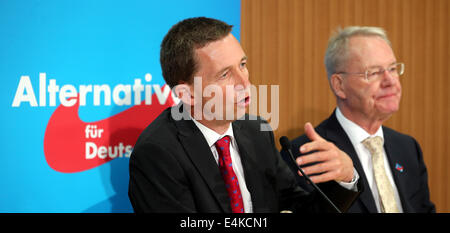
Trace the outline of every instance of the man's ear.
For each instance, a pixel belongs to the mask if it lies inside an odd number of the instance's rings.
[[[344,80],[342,76],[338,74],[333,74],[330,78],[330,85],[332,90],[337,97],[341,99],[346,99],[345,90]]]
[[[172,89],[174,90],[177,97],[185,104],[192,106],[194,105],[194,100],[193,91],[191,91],[191,86],[185,83],[181,83],[177,85]]]

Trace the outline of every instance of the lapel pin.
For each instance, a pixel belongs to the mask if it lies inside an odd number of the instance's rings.
[[[397,170],[400,172],[403,172],[404,170],[403,166],[398,163],[396,163],[395,168]]]

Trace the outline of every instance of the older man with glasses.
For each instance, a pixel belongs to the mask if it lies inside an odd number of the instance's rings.
[[[394,113],[398,110],[401,97],[401,87],[400,78],[404,72],[405,65],[397,61],[385,31],[381,28],[352,26],[339,30],[329,41],[325,57],[325,63],[330,87],[336,97],[337,107],[330,117],[324,121],[314,130],[309,122],[305,126],[305,134],[292,141],[292,149],[296,154],[298,164],[304,167],[305,173],[313,176],[323,176],[328,173],[335,172],[330,169],[336,161],[329,157],[321,156],[321,151],[317,145],[332,143],[350,156],[364,189],[358,200],[351,206],[348,212],[382,213],[422,212],[435,212],[435,206],[430,200],[429,194],[427,170],[423,160],[421,148],[415,139],[407,135],[402,134],[382,125]],[[299,176],[299,182],[308,189],[309,184]],[[321,185],[326,185],[331,181],[320,179]],[[321,137],[318,141],[317,133]],[[289,158],[284,154],[285,159]]]

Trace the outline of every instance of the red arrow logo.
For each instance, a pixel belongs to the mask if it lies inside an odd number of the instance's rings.
[[[174,101],[171,94],[168,95],[167,100],[164,104],[160,104],[156,94],[152,94],[152,105],[145,105],[143,100],[141,105],[136,105],[120,113],[102,120],[94,122],[84,122],[78,117],[79,101],[74,105],[70,107],[66,107],[62,105],[58,106],[50,118],[45,132],[44,141],[44,152],[48,165],[54,170],[65,173],[71,173],[84,171],[98,166],[117,158],[130,156],[132,148],[141,132],[166,108],[174,105]],[[166,86],[162,88],[170,88]]]

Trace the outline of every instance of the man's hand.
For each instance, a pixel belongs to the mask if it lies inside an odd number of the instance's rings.
[[[312,142],[307,143],[300,147],[300,153],[304,154],[315,150],[316,152],[303,156],[297,158],[296,161],[300,166],[316,162],[320,162],[314,165],[310,166],[303,169],[306,175],[321,173],[321,174],[310,177],[314,183],[320,183],[332,180],[339,182],[351,182],[354,175],[353,164],[351,158],[346,153],[342,151],[333,144],[323,139],[320,135],[316,133],[312,125],[309,122],[305,124],[305,132],[307,136]]]

